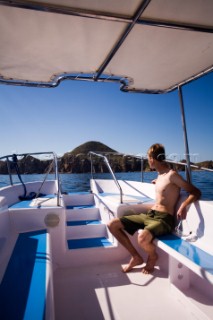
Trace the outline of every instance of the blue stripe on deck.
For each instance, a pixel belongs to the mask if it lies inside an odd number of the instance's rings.
[[[81,220],[79,221],[67,221],[67,226],[78,226],[82,225],[80,226],[85,225],[94,225],[101,224],[101,221],[99,220]]]
[[[73,205],[68,205],[67,204],[66,209],[80,209],[91,208],[95,208],[95,206],[93,205],[79,205],[71,206]]]
[[[80,249],[84,248],[101,247],[107,247],[112,246],[112,244],[108,239],[104,237],[99,237],[101,238],[93,238],[79,239],[75,239],[67,240],[68,244],[68,248],[71,249]]]
[[[0,287],[0,319],[12,319],[21,320],[44,319],[46,300],[46,262],[49,258],[46,253],[47,241],[47,235],[46,230],[24,233],[19,235]]]
[[[86,195],[93,194],[89,191],[79,191],[75,192],[70,192],[64,194],[71,195]]]
[[[207,271],[211,274],[213,274],[213,255],[209,254],[191,243],[182,239],[177,236],[173,234],[169,234],[171,235],[167,235],[158,237],[158,239],[170,247],[190,260],[201,267],[203,269]]]

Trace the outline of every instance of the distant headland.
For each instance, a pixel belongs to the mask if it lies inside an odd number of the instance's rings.
[[[129,156],[125,156],[117,151],[100,142],[94,141],[90,141],[80,145],[71,151],[67,152],[61,157],[58,160],[59,173],[87,173],[91,172],[91,165],[90,156],[87,154],[91,151],[107,155],[109,161],[111,165],[114,172],[130,172],[141,171],[141,160],[137,158]],[[50,166],[51,160],[40,160],[31,156],[26,157],[26,158],[19,161],[19,169],[22,174],[38,174],[46,172]],[[102,173],[109,172],[104,162],[99,159],[94,158],[93,164],[93,168],[94,172]],[[213,161],[205,161],[198,163],[192,163],[199,167],[204,167],[209,169],[213,169]],[[8,174],[7,167],[7,163],[4,161],[0,161],[0,174]],[[150,169],[147,160],[144,159],[143,166],[144,171],[150,171]],[[180,165],[176,165],[176,170],[180,171],[185,169]],[[11,163],[11,172],[15,174],[15,170]]]

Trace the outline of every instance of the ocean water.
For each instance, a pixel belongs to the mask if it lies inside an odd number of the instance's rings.
[[[60,174],[60,178],[62,190],[64,192],[85,191],[89,191],[90,187],[90,182],[91,174],[90,173],[86,174]],[[213,172],[201,171],[192,171],[192,181],[194,185],[200,189],[202,193],[202,200],[213,200]],[[116,173],[115,175],[117,179],[121,179],[137,181],[141,181],[141,172],[128,172],[126,173]],[[22,178],[24,182],[39,181],[43,179],[45,175],[37,174],[31,175],[23,175]],[[157,172],[143,172],[143,182],[150,182],[157,177]],[[9,175],[0,175],[0,188],[6,186],[10,184]],[[106,173],[102,174],[95,174],[94,178],[112,179],[111,178],[110,174]],[[19,178],[14,174],[13,179],[14,183],[20,183]],[[49,175],[48,179],[54,179],[54,175]],[[184,177],[186,176],[182,171],[180,174]]]

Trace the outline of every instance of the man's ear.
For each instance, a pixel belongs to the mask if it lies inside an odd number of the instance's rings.
[[[149,162],[152,166],[155,160],[153,157],[149,157]]]

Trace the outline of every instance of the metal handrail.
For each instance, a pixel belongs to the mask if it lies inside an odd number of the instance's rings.
[[[108,213],[110,213],[114,218],[115,216],[114,212],[107,206],[107,205],[100,197],[99,195],[95,194],[94,195],[98,200],[99,201],[100,201],[103,206],[107,209]]]
[[[57,182],[57,206],[61,205],[60,204],[60,184],[59,177],[58,166],[57,155],[53,152],[35,152],[37,153],[32,153],[16,154],[17,157],[25,157],[31,155],[31,156],[40,155],[51,155],[53,156],[54,170],[55,175],[55,179]],[[10,163],[9,158],[11,158],[15,155],[5,155],[7,156],[0,157],[0,160],[5,159],[6,159],[7,163],[8,173],[10,180],[10,185],[13,185],[13,181],[12,174],[10,168]],[[42,186],[47,177],[47,175],[45,175],[44,180],[42,184]],[[50,173],[50,169],[47,173],[48,174]]]
[[[125,154],[124,153],[123,157],[131,157],[137,159],[139,159],[141,162],[141,182],[145,181],[144,180],[144,168],[143,170],[144,164],[144,160],[147,160],[147,157],[141,156],[139,155]]]
[[[123,192],[121,187],[118,181],[115,176],[113,171],[106,156],[90,151],[89,153],[91,161],[91,175],[92,173],[92,155],[94,155],[98,157],[103,158],[109,170],[109,171],[111,174],[115,183],[119,190],[120,196],[120,203],[123,203]]]
[[[178,162],[171,160],[167,159],[163,161],[165,161],[165,162],[173,164],[181,165],[186,167],[187,169],[188,164],[183,162]],[[192,164],[190,164],[190,167],[193,168],[200,169],[200,170],[213,172],[213,169],[211,169],[207,168]]]
[[[126,154],[123,156],[131,157],[135,157],[133,158],[140,159],[141,161],[141,182],[143,182],[143,181],[144,175],[143,177],[144,169],[143,171],[144,160],[147,160],[147,157],[142,156],[138,155]],[[169,159],[165,159],[164,162],[179,165],[181,165],[185,167],[185,170],[188,170],[188,164],[184,162],[180,162],[171,160]],[[198,170],[213,172],[213,169],[203,167],[198,165],[192,164],[191,163],[189,164],[190,168],[200,169]]]

